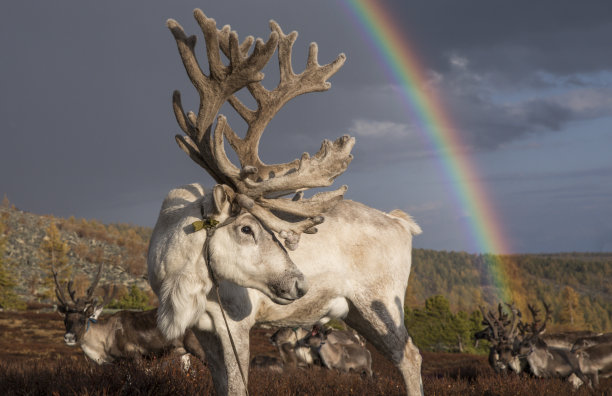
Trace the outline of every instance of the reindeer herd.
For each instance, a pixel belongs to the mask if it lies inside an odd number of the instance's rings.
[[[515,305],[506,304],[511,313],[506,312],[500,302],[496,314],[481,307],[485,329],[475,334],[476,340],[485,339],[490,342],[489,363],[498,372],[529,373],[538,378],[563,378],[571,382],[576,388],[585,384],[590,387],[598,388],[600,378],[612,377],[612,333],[596,333],[589,331],[580,331],[545,334],[546,326],[551,314],[549,306],[544,303],[545,317],[543,321],[539,318],[540,310],[531,305],[527,305],[534,321],[528,323],[522,322],[522,315]]]
[[[411,268],[412,239],[422,231],[411,217],[399,209],[386,213],[343,198],[347,186],[305,197],[305,190],[328,187],[346,170],[353,157],[354,138],[345,135],[332,142],[324,139],[319,151],[311,156],[307,153],[288,163],[266,164],[259,157],[259,143],[266,126],[287,102],[302,94],[329,90],[331,85],[327,80],[341,68],[347,57],[342,53],[329,64],[319,65],[317,43],[311,43],[304,71],[294,73],[291,54],[298,32],[284,33],[276,22],[271,21],[268,41],[247,36],[241,43],[228,24],[219,30],[215,21],[196,8],[194,15],[204,37],[208,70],[201,69],[195,50],[197,36],[189,35],[171,18],[167,23],[188,76],[199,95],[198,113],[184,111],[179,91],[175,91],[171,100],[175,116],[184,135],[175,136],[180,148],[217,182],[207,195],[202,185],[195,183],[171,190],[164,200],[148,247],[148,279],[159,300],[159,309],[145,312],[121,312],[102,320],[98,316],[106,300],[100,304],[93,296],[100,272],[85,296],[78,299],[68,283],[69,301],[55,275],[59,311],[65,315],[66,343],[80,346],[88,357],[101,365],[122,357],[135,359],[164,352],[182,356],[189,353],[207,361],[217,395],[247,394],[250,328],[258,324],[283,328],[272,337],[282,360],[255,356],[253,364],[277,368],[319,365],[344,372],[355,371],[372,375],[370,353],[365,347],[365,338],[399,369],[409,395],[422,395],[421,356],[404,325],[404,300]],[[498,370],[530,371],[539,376],[574,374],[596,386],[599,376],[608,375],[606,352],[611,348],[594,339],[576,338],[563,354],[542,334],[545,324],[522,325],[514,309],[512,317],[484,315],[489,326],[480,336],[492,341],[491,364]],[[279,84],[273,89],[264,88],[262,70],[276,52],[278,56]],[[226,103],[245,121],[247,131],[238,135],[219,112]],[[341,319],[359,333],[327,331],[320,327],[333,319]],[[240,165],[235,165],[225,152],[226,142],[233,148]],[[252,110],[243,101],[247,94],[256,107]]]

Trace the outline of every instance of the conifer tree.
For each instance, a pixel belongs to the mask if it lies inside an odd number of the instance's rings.
[[[53,222],[47,229],[46,234],[39,248],[39,256],[41,260],[41,267],[45,272],[43,279],[43,289],[40,294],[43,298],[55,300],[55,285],[52,274],[53,267],[58,273],[58,279],[61,283],[65,283],[69,278],[71,274],[71,269],[69,265],[68,254],[70,249],[67,243],[61,239],[61,234]]]

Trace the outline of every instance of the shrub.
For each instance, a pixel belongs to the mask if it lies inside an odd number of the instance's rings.
[[[153,306],[149,304],[149,296],[143,291],[139,289],[136,285],[132,285],[130,291],[126,294],[122,296],[119,300],[114,300],[110,302],[107,306],[107,308],[118,309],[131,309],[148,310],[154,308]]]

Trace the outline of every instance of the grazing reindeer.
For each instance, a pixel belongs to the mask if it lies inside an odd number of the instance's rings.
[[[79,345],[88,358],[99,364],[108,363],[120,358],[126,358],[139,361],[144,356],[158,356],[167,352],[180,356],[183,362],[183,367],[188,368],[189,361],[188,352],[204,361],[204,353],[198,341],[190,330],[180,338],[168,342],[157,328],[157,309],[142,312],[126,311],[120,311],[106,319],[98,319],[103,307],[113,298],[108,289],[101,304],[92,296],[101,277],[102,264],[100,264],[97,275],[86,293],[85,297],[75,298],[76,293],[72,286],[72,281],[68,282],[67,289],[71,302],[67,299],[58,281],[56,270],[52,269],[56,287],[55,292],[59,301],[58,310],[64,317],[66,332],[64,336],[65,343],[70,346]]]
[[[371,362],[371,354],[365,347],[361,345],[353,338],[343,338],[343,343],[335,343],[329,342],[329,336],[335,333],[332,329],[324,330],[316,325],[303,342],[312,348],[319,355],[323,365],[329,369],[336,369],[343,372],[348,372],[352,370],[359,373],[365,372],[370,377],[372,377]]]
[[[229,26],[217,30],[216,22],[197,9],[193,14],[204,34],[210,74],[206,75],[200,68],[195,52],[196,36],[188,36],[176,21],[168,20],[167,24],[175,39],[185,68],[200,97],[198,114],[184,112],[178,90],[173,94],[173,109],[179,125],[186,135],[176,137],[180,147],[218,182],[207,196],[198,183],[171,190],[164,202],[151,238],[148,259],[148,272],[151,286],[160,299],[158,324],[164,335],[171,339],[181,336],[187,328],[193,328],[205,350],[217,394],[246,394],[250,328],[258,323],[289,327],[308,326],[341,317],[391,360],[400,371],[410,395],[422,395],[421,357],[406,330],[403,320],[403,305],[411,267],[412,236],[422,233],[419,227],[406,213],[397,210],[388,214],[342,198],[347,186],[303,199],[302,191],[312,188],[330,186],[352,160],[353,137],[343,136],[334,142],[324,141],[318,153],[285,164],[267,165],[258,156],[259,141],[265,128],[282,106],[299,94],[327,90],[331,86],[327,81],[345,62],[343,53],[328,65],[318,65],[316,44],[311,44],[306,69],[298,75],[293,72],[290,55],[298,33],[284,34],[276,22],[269,22],[272,32],[267,42],[258,39],[252,52],[253,37],[248,37],[241,43]],[[219,116],[213,130],[214,118],[227,101],[246,122],[248,129],[242,139],[231,129],[225,116]],[[277,49],[281,82],[270,91],[261,84],[262,70]],[[250,109],[233,94],[245,87],[255,100],[257,110]],[[225,138],[237,154],[241,167],[233,164],[225,154]],[[229,65],[222,63],[221,52],[228,59]],[[293,199],[280,198],[289,194],[296,194]],[[227,326],[221,308],[227,310]],[[235,355],[229,333],[235,342]],[[211,292],[217,284],[219,293]]]

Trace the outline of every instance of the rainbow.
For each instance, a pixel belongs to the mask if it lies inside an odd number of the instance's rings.
[[[467,154],[453,149],[461,146],[461,135],[453,125],[452,121],[434,92],[419,89],[425,85],[426,79],[425,71],[406,36],[401,30],[391,14],[383,7],[385,3],[375,0],[344,0],[343,3],[351,18],[363,32],[367,40],[383,62],[390,79],[399,86],[401,98],[416,120],[420,131],[439,155],[439,160],[443,172],[451,182],[459,207],[470,216],[469,231],[477,251],[483,253],[501,254],[511,252],[503,234],[501,224],[482,184],[479,179],[477,170]],[[488,260],[491,277],[500,297],[509,302],[510,292],[500,260]]]

